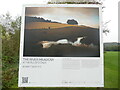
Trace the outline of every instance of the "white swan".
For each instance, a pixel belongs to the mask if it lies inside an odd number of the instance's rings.
[[[66,39],[60,39],[62,40],[58,40],[57,43],[58,44],[68,44],[70,42]]]
[[[47,48],[51,47],[51,45],[66,44],[68,44],[69,43],[67,39],[60,39],[62,40],[54,41],[41,41],[40,44],[42,44],[43,48]]]
[[[79,37],[78,36],[77,41],[74,42],[74,43],[70,41],[66,40],[68,39],[63,39],[56,41],[42,41],[38,43],[39,45],[39,43],[42,44],[43,48],[47,48],[51,47],[51,45],[65,44],[70,44],[74,46],[80,46],[81,44],[81,42],[80,41],[86,37]]]
[[[79,37],[76,39],[78,40],[71,44],[74,46],[78,46],[82,44],[81,43],[80,41],[86,37]]]
[[[50,45],[57,45],[57,43],[53,41],[41,41],[40,43],[42,44],[43,48],[48,48],[52,46]]]
[[[37,44],[42,44],[43,49],[44,48],[48,48],[52,46],[51,45],[66,44],[67,44],[71,43],[66,39],[60,39],[62,40],[54,41],[42,41]]]

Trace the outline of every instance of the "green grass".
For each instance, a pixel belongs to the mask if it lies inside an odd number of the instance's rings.
[[[105,60],[104,58],[105,64],[105,88],[118,88],[118,52],[114,52],[110,51],[112,52],[107,52],[103,55],[105,55]],[[17,82],[18,78],[18,63],[14,63],[10,65],[6,65],[8,66],[4,69],[3,70],[3,74],[4,72],[3,76],[3,80],[4,80],[3,84],[5,84],[4,86],[11,88],[18,88],[17,84],[18,80]],[[62,90],[67,90],[64,88],[62,88]],[[72,90],[70,89],[66,88],[69,90]]]
[[[111,52],[107,52],[103,55],[105,55],[104,59],[105,63],[105,87],[108,88],[118,88],[118,52],[109,51]]]

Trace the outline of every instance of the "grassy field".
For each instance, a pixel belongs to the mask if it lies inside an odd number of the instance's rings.
[[[118,86],[118,52],[114,52],[110,51],[112,52],[106,52],[105,55],[105,88],[117,88]],[[18,63],[15,63],[11,65],[7,65],[5,69],[3,69],[3,81],[4,79],[3,84],[4,87],[14,88],[18,88],[17,86],[18,74],[17,76],[18,72]],[[63,90],[66,90],[66,89],[63,88]],[[67,88],[67,90],[68,90],[70,89]]]
[[[118,52],[114,52],[110,51],[111,52],[106,52],[105,55],[105,60],[104,58],[105,64],[105,87],[108,88],[117,88],[118,86]]]
[[[78,27],[84,27],[82,26],[74,25],[66,24],[56,23],[42,22],[33,22],[26,24],[25,28],[28,29],[45,29],[43,28],[48,29],[49,26],[51,29],[56,28],[60,28],[73,26]]]
[[[87,51],[85,50],[86,48],[83,50],[85,53],[84,55],[88,56],[88,54],[86,54],[86,53],[91,52],[89,54],[90,55],[91,53],[95,53],[94,55],[96,56],[99,56],[99,55],[95,55],[97,53],[99,54],[99,29],[96,28],[84,27],[84,26],[78,27],[76,26],[76,27],[71,27],[69,26],[69,27],[62,27],[60,26],[61,28],[54,28],[54,29],[36,29],[38,25],[38,28],[40,28],[39,25],[36,24],[35,25],[37,25],[36,27],[32,27],[32,28],[35,28],[35,29],[25,29],[25,37],[24,37],[24,56],[51,56],[52,55],[53,56],[54,55],[54,56],[63,56],[63,55],[61,55],[61,51],[66,56],[68,57],[68,56],[73,56],[74,57],[76,55],[78,56],[80,56],[80,53],[82,56],[83,52],[82,53],[80,51],[83,51],[79,48],[74,49],[74,47],[71,47],[72,46],[60,45],[60,46],[63,46],[59,48],[59,46],[57,45],[53,47],[53,48],[51,47],[51,48],[50,47],[48,51],[42,48],[42,44],[40,44],[41,41],[54,41],[55,42],[62,39],[67,39],[68,41],[70,41],[70,42],[75,42],[77,40],[78,37],[86,37],[80,41],[82,44],[85,44],[85,45],[91,45],[91,44],[94,44],[95,47],[97,46],[97,48],[96,48],[97,50],[92,50],[91,49],[89,50],[88,48]],[[56,24],[55,23],[51,23],[51,24],[55,24],[56,27]],[[67,49],[67,52],[65,52],[65,49]],[[75,55],[73,55],[74,52],[76,52]],[[67,54],[69,53],[69,55],[66,55]],[[56,55],[56,54],[59,54],[59,55]],[[66,46],[65,48],[64,46]],[[68,49],[69,47],[70,49]],[[60,49],[59,51],[58,49]],[[76,51],[76,49],[78,50]],[[79,52],[77,53],[77,51]],[[42,22],[39,22],[42,23]],[[38,45],[39,42],[39,45]],[[71,50],[71,51],[68,51]],[[97,52],[94,52],[97,51]],[[70,53],[73,52],[73,53]],[[51,54],[51,55],[48,54]],[[53,52],[53,51],[55,51]],[[54,53],[54,52],[56,52]],[[34,24],[33,25],[34,25]],[[53,26],[54,26],[54,25]],[[58,27],[58,26],[57,26]],[[51,52],[51,53],[50,53]],[[76,53],[77,53],[77,54]],[[77,54],[78,54],[78,55]],[[93,55],[92,56],[93,56]]]

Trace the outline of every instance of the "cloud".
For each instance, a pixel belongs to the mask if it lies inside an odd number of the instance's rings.
[[[38,16],[43,15],[49,13],[54,12],[54,8],[50,8],[46,7],[42,8],[44,7],[26,7],[25,14],[27,16]]]
[[[86,15],[98,15],[99,10],[97,9],[99,8],[88,8],[74,7],[64,7],[66,8],[62,7],[59,9],[58,8],[60,7],[26,7],[26,14],[25,12],[26,16],[40,16],[46,14],[50,14],[48,13],[55,14],[63,13],[74,14],[79,14],[80,13]]]

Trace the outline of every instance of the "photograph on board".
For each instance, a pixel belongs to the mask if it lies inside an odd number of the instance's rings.
[[[99,7],[26,7],[25,10],[25,17],[24,36],[24,45],[23,56],[38,57],[100,57],[100,35],[99,30],[100,32],[99,17]]]

